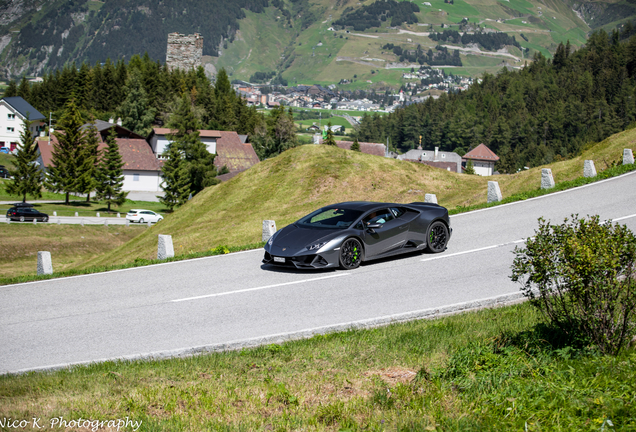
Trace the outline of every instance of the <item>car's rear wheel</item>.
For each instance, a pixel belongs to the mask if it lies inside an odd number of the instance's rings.
[[[350,238],[345,240],[340,249],[340,264],[343,269],[347,270],[354,269],[358,267],[362,261],[363,257],[363,253],[362,246],[359,240],[354,238]]]
[[[20,222],[24,222],[25,220],[24,216],[20,216],[19,219]]]
[[[444,251],[446,247],[448,240],[448,229],[444,223],[440,221],[437,221],[432,223],[429,227],[427,238],[427,250],[433,253],[438,253]]]
[[[140,224],[143,224],[144,223],[144,219],[142,218],[140,218],[139,221]]]

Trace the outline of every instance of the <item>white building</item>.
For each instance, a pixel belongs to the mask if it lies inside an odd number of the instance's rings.
[[[117,142],[124,166],[122,167],[124,178],[122,190],[127,191],[150,192],[163,193],[161,173],[162,161],[157,160],[148,143],[144,138],[118,124],[97,120],[94,124],[97,130],[99,138],[99,150],[103,151],[107,146],[106,139],[111,129],[115,129]],[[46,137],[37,141],[39,153],[38,162],[45,172],[52,164],[52,154],[57,138],[53,135],[50,142]],[[83,128],[89,127],[87,123]]]
[[[154,128],[148,137],[148,141],[154,154],[161,159],[163,158],[163,154],[170,142],[169,135],[176,133],[176,131],[166,128]],[[217,140],[221,138],[222,134],[218,131],[210,130],[199,130],[199,138],[202,143],[206,145],[208,152],[215,155],[217,152]]]
[[[465,169],[468,160],[472,161],[475,174],[483,176],[493,176],[495,163],[499,160],[499,157],[486,146],[482,143],[474,149],[464,155],[462,164]]]
[[[37,135],[45,117],[20,96],[16,97],[8,97],[0,100],[0,147],[7,147],[12,151],[16,148],[20,141],[20,135],[23,130],[23,121],[29,114],[29,119],[33,122],[30,127],[33,138]]]

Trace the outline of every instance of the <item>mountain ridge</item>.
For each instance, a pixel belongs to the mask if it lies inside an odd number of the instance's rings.
[[[382,71],[400,58],[381,49],[384,44],[399,42],[408,47],[436,50],[437,43],[427,37],[428,31],[442,32],[444,28],[459,30],[500,31],[517,37],[524,49],[508,48],[518,60],[509,65],[517,68],[527,56],[522,50],[541,51],[545,56],[553,53],[559,42],[571,40],[573,46],[580,46],[591,29],[603,26],[609,28],[636,16],[636,7],[631,0],[585,2],[545,0],[510,0],[504,4],[496,0],[432,0],[413,7],[413,17],[398,21],[388,12],[380,12],[372,17],[374,26],[356,27],[356,17],[368,15],[377,1],[327,0],[238,0],[232,2],[193,0],[104,0],[0,0],[0,77],[15,78],[25,75],[42,75],[44,71],[60,69],[64,64],[105,62],[107,58],[116,61],[147,52],[152,59],[164,64],[168,33],[203,34],[203,58],[217,68],[225,67],[234,78],[246,80],[255,72],[272,73],[292,82],[333,83],[359,75],[361,83],[383,81],[395,87],[400,81],[396,74],[384,73],[371,77],[373,71]],[[464,67],[458,73],[475,75],[505,66],[506,58],[494,54],[478,55],[461,51]],[[372,58],[366,66],[361,58]],[[340,74],[332,73],[331,69],[339,69]]]

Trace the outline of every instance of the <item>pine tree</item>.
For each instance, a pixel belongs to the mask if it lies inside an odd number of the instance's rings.
[[[9,170],[9,174],[14,178],[6,185],[6,192],[11,195],[22,196],[22,202],[26,202],[26,196],[30,195],[36,198],[41,198],[41,192],[43,180],[41,172],[36,162],[38,155],[36,143],[31,134],[30,129],[31,123],[28,112],[23,122],[23,129],[20,135],[20,144],[17,149],[16,161],[14,162],[15,170]]]
[[[31,87],[30,82],[25,78],[27,77],[23,76],[18,87],[17,94],[19,96],[28,101],[30,100],[31,91]]]
[[[350,149],[353,151],[361,152],[359,151],[361,151],[359,143],[357,138],[356,137]]]
[[[217,173],[214,164],[214,155],[208,152],[207,147],[199,140],[199,131],[200,125],[193,111],[190,99],[188,95],[184,95],[181,99],[177,110],[172,117],[169,126],[176,131],[170,138],[172,141],[171,146],[180,151],[184,160],[184,165],[189,174],[189,193],[196,194],[204,188],[218,182],[215,178]]]
[[[7,87],[4,92],[4,97],[14,97],[18,95],[18,88],[16,83],[14,80],[10,80]]]
[[[115,129],[111,128],[110,132],[107,138],[107,147],[104,152],[99,163],[97,171],[98,184],[97,185],[97,197],[107,203],[109,213],[110,213],[112,204],[119,206],[125,203],[128,192],[122,191],[124,177],[122,168],[124,164],[121,157],[116,139]]]
[[[98,164],[98,158],[99,134],[95,126],[95,120],[91,117],[89,125],[84,131],[85,141],[81,147],[79,152],[78,163],[78,170],[77,187],[78,191],[87,195],[87,202],[90,202],[90,193],[95,190],[98,184],[97,174]]]
[[[327,128],[327,133],[326,138],[323,144],[328,145],[336,146],[336,144],[331,127],[332,127],[331,122],[329,122]]]
[[[118,109],[118,113],[121,118],[124,127],[142,136],[147,136],[150,132],[152,128],[152,123],[155,117],[156,110],[150,106],[147,94],[144,89],[140,74],[136,70],[132,70],[130,75],[126,83],[125,90],[126,98]]]
[[[63,131],[57,131],[53,133],[58,140],[53,146],[51,166],[50,166],[46,182],[47,188],[55,192],[62,192],[66,194],[65,202],[69,205],[69,196],[71,192],[79,192],[78,178],[81,164],[80,161],[80,152],[85,141],[85,137],[81,128],[83,121],[80,113],[73,99],[70,99],[66,105],[64,113],[59,123]]]
[[[175,207],[180,206],[186,202],[190,191],[190,183],[189,174],[181,152],[172,142],[163,155],[165,160],[162,171],[164,197],[159,197],[161,203],[168,207],[171,211]]]

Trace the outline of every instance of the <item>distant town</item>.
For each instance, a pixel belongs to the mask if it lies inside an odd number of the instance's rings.
[[[334,83],[326,87],[319,85],[299,85],[291,87],[277,86],[271,86],[267,84],[254,84],[243,81],[234,81],[233,85],[238,94],[247,101],[248,106],[259,106],[270,108],[282,105],[297,108],[307,108],[389,113],[402,106],[423,101],[430,97],[437,98],[443,93],[463,91],[469,88],[473,83],[473,78],[447,75],[443,70],[422,65],[418,70],[411,66],[411,71],[403,73],[402,78],[406,81],[397,93],[369,92],[359,92],[347,90],[338,90]],[[338,84],[347,84],[349,80],[343,80]],[[431,90],[437,91],[432,94]],[[430,94],[421,94],[425,92]]]

